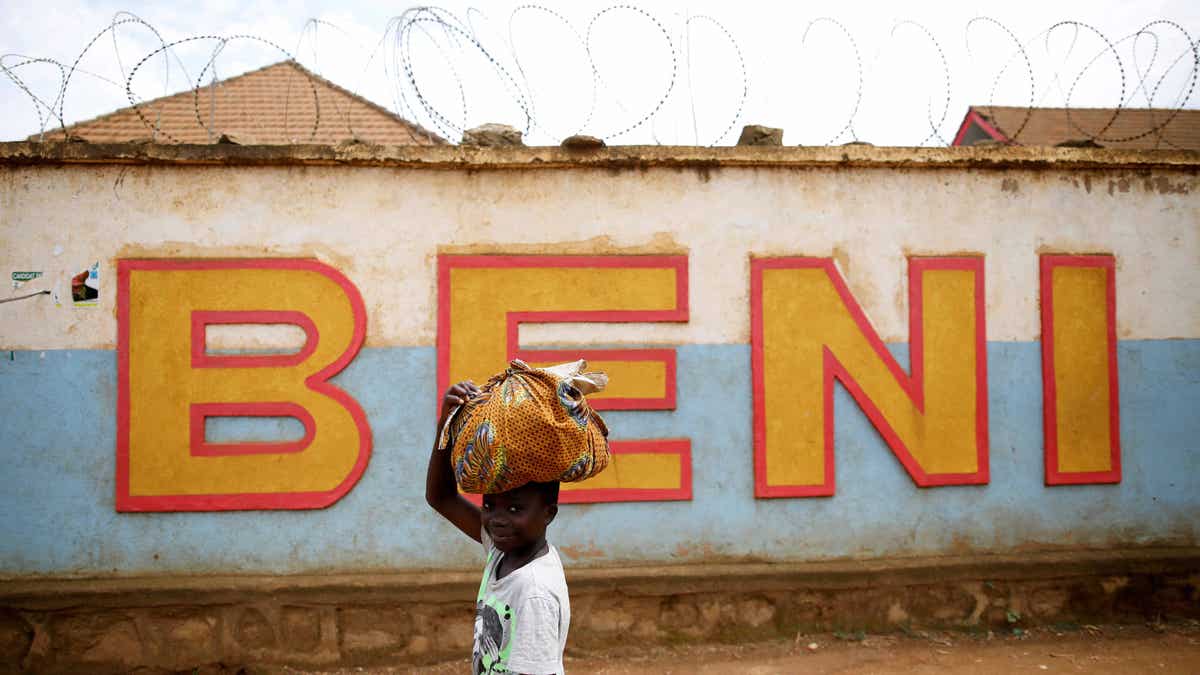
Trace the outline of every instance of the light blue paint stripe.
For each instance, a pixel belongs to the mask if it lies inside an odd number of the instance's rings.
[[[302,440],[305,435],[304,425],[299,419],[292,417],[235,417],[218,416],[206,418],[205,431],[205,442],[221,444],[239,442],[281,442]]]
[[[1119,344],[1124,480],[1120,486],[1043,486],[1040,347],[1037,343],[989,343],[991,485],[918,489],[843,389],[836,394],[837,496],[819,499],[754,500],[749,352],[745,345],[685,346],[679,349],[679,403],[677,411],[607,413],[615,438],[692,437],[695,493],[693,502],[578,505],[564,507],[551,536],[561,546],[596,547],[605,557],[587,563],[695,560],[709,554],[774,560],[1012,550],[1018,546],[1197,545],[1200,517],[1200,340],[1128,341]],[[0,448],[6,463],[0,484],[0,575],[231,572],[283,573],[477,567],[478,548],[430,511],[423,500],[423,477],[433,432],[435,353],[432,348],[365,349],[336,382],[356,397],[367,411],[376,444],[371,463],[358,486],[335,506],[322,511],[149,514],[116,514],[113,509],[116,357],[109,351],[14,352],[0,360]],[[908,360],[906,346],[891,347],[902,364]]]

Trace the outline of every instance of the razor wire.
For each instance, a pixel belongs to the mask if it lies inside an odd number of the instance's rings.
[[[647,130],[657,140],[656,125],[684,121],[695,145],[723,144],[740,123],[750,122],[751,82],[757,52],[772,60],[791,57],[808,68],[853,73],[842,99],[829,91],[813,90],[804,103],[834,121],[827,132],[806,128],[807,135],[823,133],[824,145],[859,141],[865,115],[888,105],[892,111],[924,109],[910,142],[917,145],[946,145],[956,122],[952,106],[956,97],[975,105],[1010,144],[1021,144],[1034,110],[1049,98],[1060,98],[1073,136],[1103,145],[1154,137],[1156,146],[1176,147],[1166,131],[1181,112],[1192,105],[1200,69],[1200,43],[1183,25],[1167,19],[1154,20],[1127,34],[1112,36],[1085,22],[1064,19],[1026,39],[994,17],[979,16],[964,23],[961,39],[967,57],[955,62],[944,47],[947,42],[921,23],[906,19],[894,22],[875,57],[864,56],[861,39],[847,23],[829,16],[812,19],[800,30],[798,45],[747,45],[726,23],[711,15],[658,15],[630,3],[602,7],[580,20],[549,6],[523,3],[498,22],[473,7],[461,15],[435,6],[413,7],[390,19],[371,50],[354,44],[350,34],[329,21],[312,18],[302,24],[294,51],[285,49],[276,40],[242,31],[228,35],[208,33],[168,39],[152,22],[128,12],[118,12],[68,61],[38,55],[0,54],[0,73],[28,101],[37,124],[34,140],[69,137],[73,90],[83,81],[119,89],[153,142],[179,143],[163,125],[163,100],[173,95],[172,82],[185,82],[192,95],[193,121],[211,143],[227,132],[217,93],[230,45],[253,45],[271,59],[297,62],[307,39],[310,68],[296,70],[308,82],[293,94],[289,78],[284,103],[284,131],[290,142],[312,142],[323,129],[357,139],[352,114],[337,101],[323,108],[318,88],[331,84],[322,77],[320,29],[329,29],[361,53],[363,80],[346,89],[369,100],[387,99],[386,111],[412,123],[428,142],[458,140],[471,124],[484,120],[509,123],[526,134],[553,141],[559,135],[586,133],[617,143]],[[1086,129],[1072,107],[1084,85],[1100,79],[1113,98],[1102,121]],[[549,80],[535,78],[532,54],[551,37],[569,46],[560,60],[576,60],[575,67]],[[916,62],[903,73],[906,96],[881,102],[869,96],[889,85],[878,73],[900,52]],[[729,108],[702,130],[697,111],[697,88]],[[1023,113],[999,121],[994,113],[1002,89],[1021,91]],[[105,37],[111,42],[116,73],[83,67]],[[162,70],[159,95],[141,96],[150,64]],[[1119,124],[1127,110],[1141,107],[1154,111],[1139,128]],[[366,96],[366,77],[381,69],[387,95]],[[618,75],[611,65],[622,58],[636,66],[634,74]],[[205,45],[200,60],[186,58],[182,51]],[[35,68],[51,68],[51,77],[30,78]],[[994,38],[988,47],[979,47],[984,37]]]

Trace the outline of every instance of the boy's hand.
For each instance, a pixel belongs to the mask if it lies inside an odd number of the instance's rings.
[[[446,391],[443,400],[439,416],[443,421],[452,409],[467,402],[467,400],[480,392],[479,388],[472,380],[467,380],[455,384],[449,387]]]

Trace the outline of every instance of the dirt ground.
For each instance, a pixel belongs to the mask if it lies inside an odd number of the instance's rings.
[[[592,652],[568,649],[565,667],[571,675],[643,675],[740,673],[750,675],[851,673],[855,674],[1034,673],[1095,673],[1099,674],[1174,673],[1193,675],[1200,673],[1200,621],[1127,626],[1066,625],[1026,630],[1017,628],[1001,633],[922,632],[881,635],[854,633],[799,635],[794,640],[738,645],[701,645],[639,648],[631,647]],[[422,668],[409,667],[349,669],[315,672],[290,670],[286,673],[320,675],[397,675],[401,673],[460,674],[470,670],[466,659]]]

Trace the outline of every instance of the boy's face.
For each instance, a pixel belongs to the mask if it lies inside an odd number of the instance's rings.
[[[557,513],[557,505],[545,503],[543,495],[534,485],[527,485],[502,493],[483,495],[481,515],[485,528],[497,549],[505,553],[525,550],[541,542],[544,538],[546,528]]]

